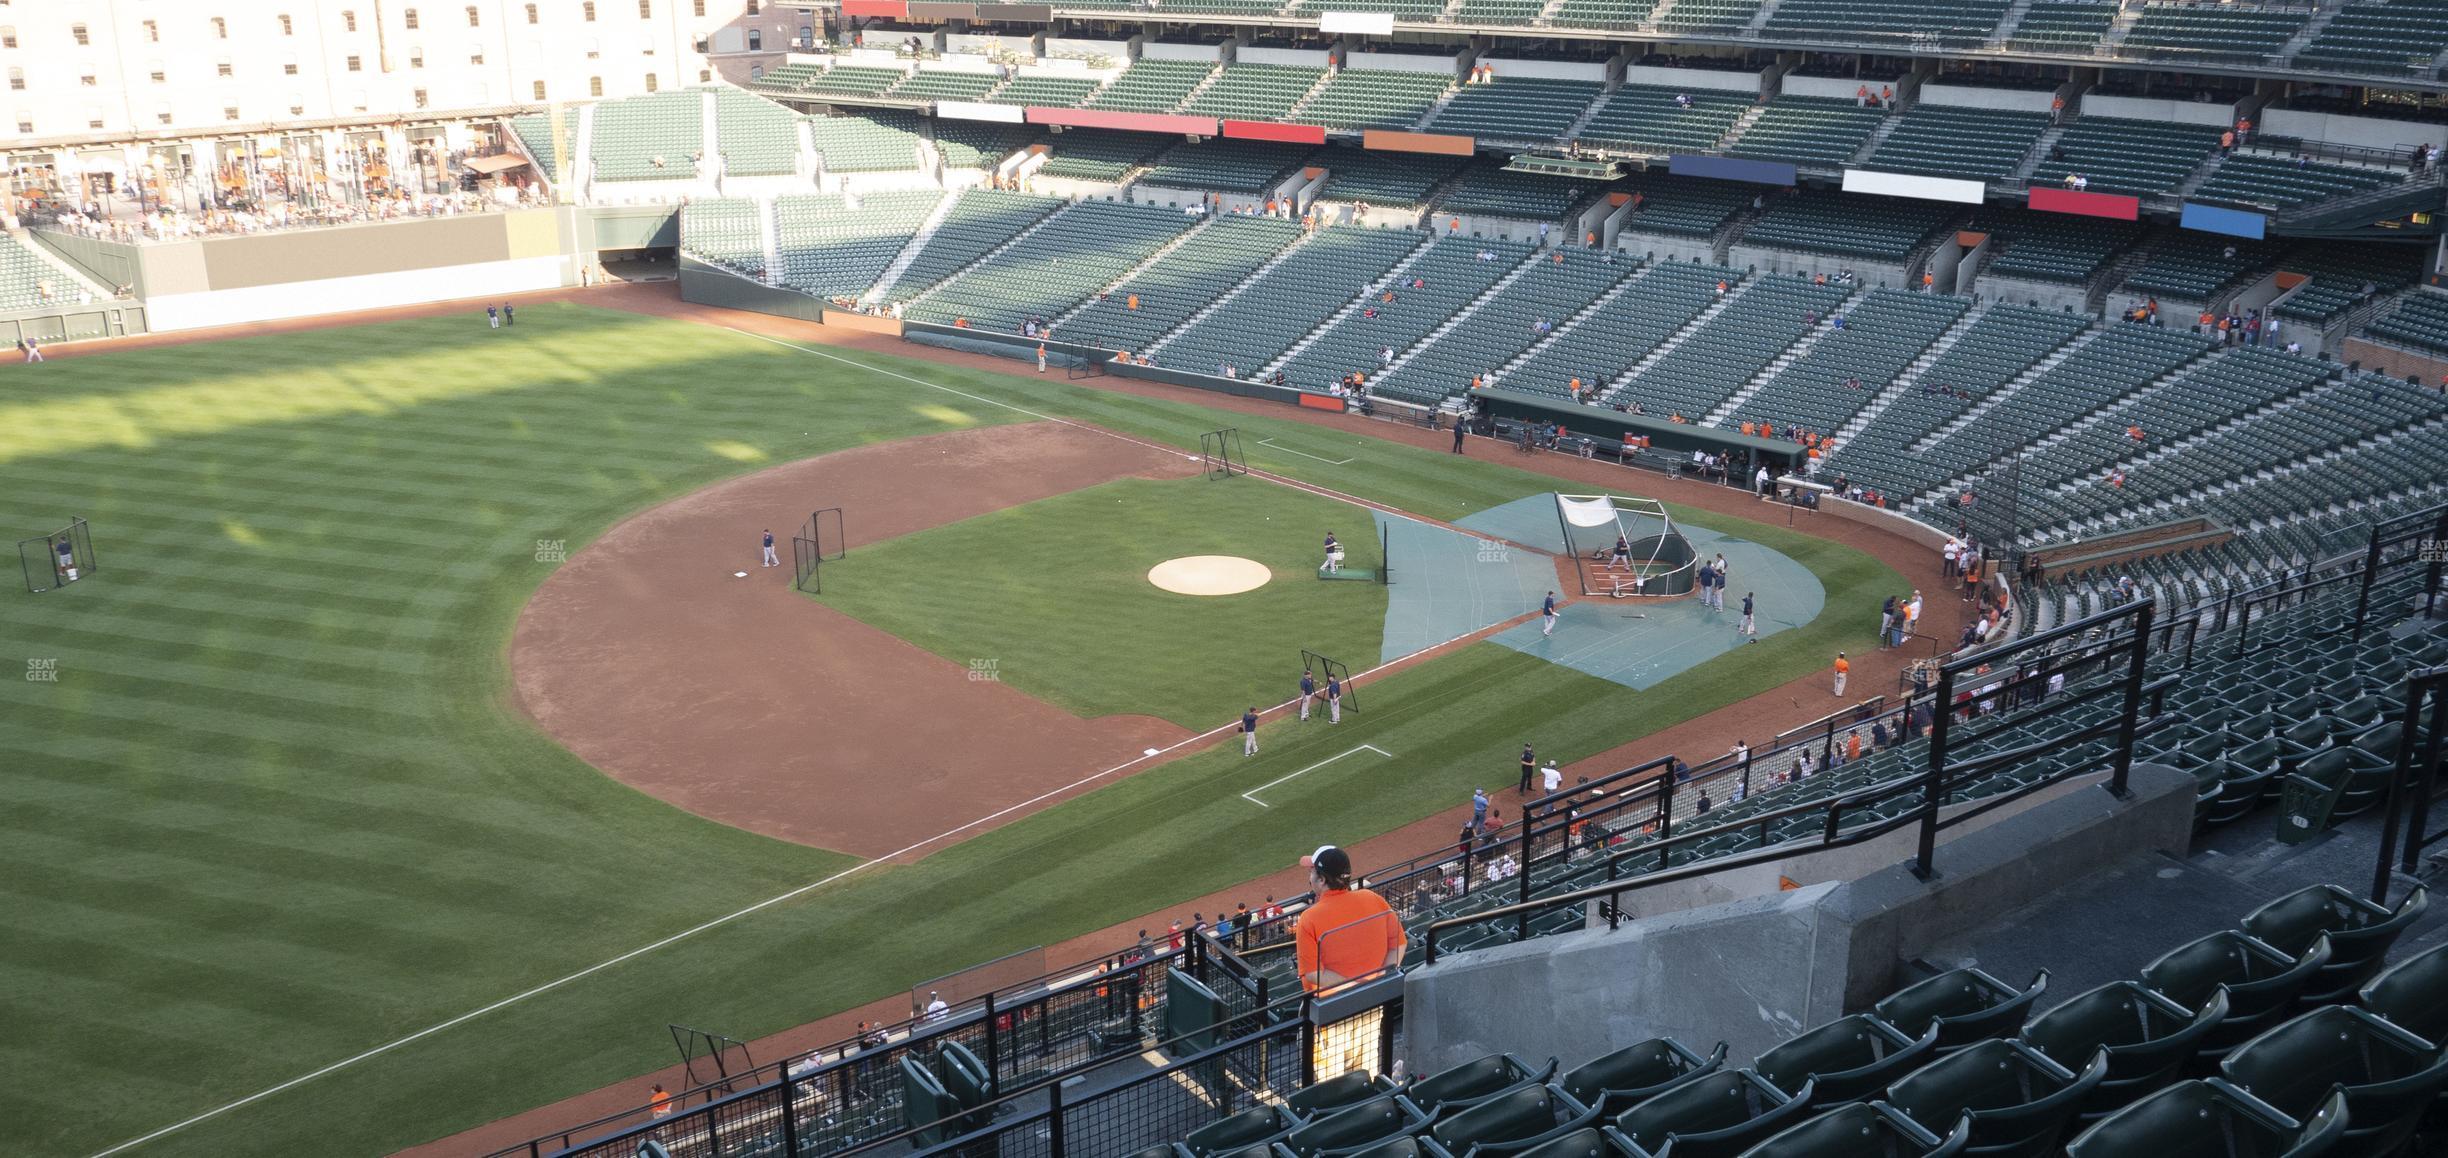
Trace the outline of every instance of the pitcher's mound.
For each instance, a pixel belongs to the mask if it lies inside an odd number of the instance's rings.
[[[1157,565],[1148,572],[1148,581],[1164,590],[1187,595],[1214,596],[1237,594],[1256,589],[1270,581],[1272,572],[1265,566],[1251,559],[1231,556],[1206,555],[1171,559]]]

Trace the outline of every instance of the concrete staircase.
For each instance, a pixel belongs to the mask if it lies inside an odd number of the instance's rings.
[[[1224,65],[1220,64],[1217,67],[1210,69],[1192,89],[1188,91],[1176,105],[1172,106],[1169,111],[1178,112],[1187,107],[1219,80],[1223,73]]]
[[[1325,316],[1280,355],[1260,368],[1253,377],[1264,377],[1287,365],[1294,358],[1319,339],[1324,332],[1343,319],[1352,305],[1373,299],[1409,275],[1410,268],[1434,247],[1432,240],[1427,244],[1420,245],[1378,279],[1370,283]]]
[[[2076,350],[2095,338],[2099,330],[2089,328],[2039,360],[1999,388],[1992,390],[1973,407],[1932,431],[1913,446],[1912,450],[1921,451],[1944,442],[1962,429],[1985,416],[2005,400],[2016,395],[2033,381],[2067,359]]]
[[[1953,325],[1902,370],[1859,411],[1838,428],[1832,438],[1840,447],[1848,444],[1899,398],[1918,387],[1926,372],[1975,325],[1994,308],[1994,303],[1983,303],[1975,306],[1957,319]]]
[[[1887,115],[1849,159],[1847,165],[1859,165],[1867,161],[1869,157],[1891,137],[1900,123],[1901,113]]]
[[[1605,384],[1601,396],[1604,401],[1612,402],[1615,394],[1658,362],[1683,344],[1760,283],[1755,279],[1728,288],[1728,292],[1692,318],[1684,327],[1636,362],[1615,379]]]
[[[885,300],[920,250],[929,242],[949,215],[959,194],[948,193],[923,222],[901,251],[880,275],[874,287],[861,297],[862,301],[871,304]]]
[[[2000,23],[1992,32],[1987,42],[1990,46],[2002,46],[2007,44],[2032,6],[2032,0],[2014,0],[2001,19]]]
[[[1757,123],[1768,109],[1766,104],[1755,104],[1744,111],[1727,131],[1715,142],[1710,151],[1722,153],[1732,148],[1742,135]]]
[[[1737,35],[1754,39],[1773,15],[1777,6],[1777,0],[1763,0],[1760,8]]]
[[[1571,332],[1585,319],[1595,314],[1624,293],[1631,292],[1647,277],[1649,270],[1645,269],[1625,278],[1577,312],[1557,324],[1552,331],[1494,370],[1487,385],[1493,386],[1503,382],[1508,375],[1564,335]]]
[[[1740,412],[1769,382],[1804,356],[1820,342],[1837,331],[1824,322],[1814,327],[1776,356],[1746,383],[1701,419],[1700,425],[1721,426],[1730,424]],[[1857,289],[1828,310],[1829,316],[1842,315],[1862,298],[1866,291]]]
[[[1114,279],[1106,283],[1052,320],[1049,325],[1053,327],[1061,326],[1104,296],[1116,291],[1140,276],[1149,268],[1212,226],[1219,218],[1207,214],[1195,225],[1174,237]]]
[[[1255,269],[1237,285],[1213,302],[1190,315],[1178,326],[1161,335],[1150,343],[1145,352],[1152,355],[1160,352],[1172,338],[1192,328],[1212,314],[1237,300],[1251,285],[1258,282],[1316,237],[1316,233],[1304,233],[1289,245]]]
[[[2035,171],[2048,157],[2051,151],[2064,136],[2073,123],[2069,121],[2050,126],[2036,141],[2029,154],[2013,172],[2014,176],[2027,182],[2033,177]]]
[[[2341,3],[2334,5],[2323,4],[2317,7],[2312,18],[2305,27],[2281,46],[2275,55],[2282,61],[2291,60],[2294,55],[2322,33],[2345,6]],[[2253,120],[2257,122],[2261,119],[2257,110],[2251,114]]]
[[[1372,379],[1383,378],[1401,369],[1418,353],[1436,343],[1442,336],[1468,320],[1486,304],[1507,291],[1511,285],[1544,260],[1544,250],[1533,250],[1516,266],[1467,303],[1450,318],[1435,327],[1397,355],[1393,361],[1380,367]]]
[[[2084,303],[2087,312],[2098,314],[2104,309],[2111,294],[2147,260],[2147,254],[2140,246],[2120,253],[2086,285]]]

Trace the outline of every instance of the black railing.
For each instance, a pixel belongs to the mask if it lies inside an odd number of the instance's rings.
[[[2402,699],[2401,731],[2388,788],[2382,838],[2371,898],[2377,903],[2386,900],[2393,861],[2397,858],[2402,826],[2402,863],[2396,866],[2402,872],[2413,873],[2425,848],[2448,838],[2448,828],[2427,832],[2432,801],[2441,789],[2439,780],[2443,764],[2443,743],[2448,741],[2448,665],[2409,674]]]
[[[2448,561],[2448,503],[2409,513],[2373,525],[2363,561],[2355,621],[2355,638],[2359,641],[2368,616],[2372,589],[2382,572],[2411,564],[2423,566],[2427,571],[2423,588],[2425,617],[2434,615],[2444,561]]]

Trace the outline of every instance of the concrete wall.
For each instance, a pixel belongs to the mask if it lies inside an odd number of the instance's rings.
[[[2448,359],[2439,355],[2379,344],[2360,337],[2349,337],[2331,357],[2343,362],[2357,363],[2365,369],[2381,372],[2402,380],[2410,375],[2418,377],[2424,384],[2436,386],[2448,375]]]
[[[2448,125],[2428,124],[2386,119],[2284,109],[2267,109],[2258,121],[2257,133],[2387,149],[2400,155],[2408,154],[2415,143],[2427,143],[2436,148],[2448,148]]]
[[[1390,71],[1424,72],[1453,76],[1459,75],[1459,56],[1439,56],[1361,52],[1347,52],[1344,61],[1344,68]]]
[[[1696,261],[1714,263],[1713,239],[1706,237],[1641,232],[1634,228],[1626,228],[1617,235],[1616,245],[1629,253],[1660,261]],[[1636,215],[1626,220],[1635,227],[1639,219]]]
[[[1324,50],[1271,48],[1243,45],[1236,48],[1234,58],[1237,63],[1267,64],[1306,68],[1326,68],[1329,64],[1328,54]]]
[[[1918,100],[1926,104],[2044,112],[2049,111],[2054,95],[2048,91],[2007,90],[1942,84],[1923,84]]]
[[[1049,37],[1045,42],[1044,51],[1047,57],[1083,57],[1102,56],[1109,57],[1118,63],[1127,63],[1130,55],[1128,41]]]
[[[1781,93],[1798,96],[1827,97],[1851,100],[1857,97],[1859,89],[1866,85],[1874,96],[1887,87],[1893,87],[1901,94],[1907,78],[1901,75],[1884,79],[1811,77],[1788,75],[1782,80]]]
[[[1902,288],[1909,283],[1917,287],[1917,279],[1910,279],[1902,266],[1871,262],[1844,256],[1750,245],[1738,245],[1730,248],[1727,264],[1739,269],[1747,268],[1765,272],[1794,274],[1833,273],[1843,269],[1852,269],[1861,285],[1868,287]]]
[[[2234,123],[2236,115],[2233,103],[2180,101],[2092,94],[2082,97],[2082,115],[2227,127]]]
[[[1605,62],[1555,61],[1504,58],[1481,56],[1476,63],[1494,67],[1496,77],[1500,80],[1509,77],[1563,79],[1602,83],[1606,81],[1609,65]]]
[[[140,298],[145,292],[141,246],[42,229],[27,231],[29,239],[61,258],[88,278],[108,288],[127,286]]]
[[[1977,289],[1985,297],[2017,305],[2028,305],[2043,309],[2071,309],[2082,313],[2086,306],[2086,290],[2082,284],[1988,275],[1979,278]]]
[[[1696,90],[1747,92],[1756,95],[1763,91],[1763,73],[1758,71],[1706,70],[1633,65],[1625,68],[1624,84]]]
[[[1223,46],[1161,43],[1149,40],[1141,45],[1140,54],[1143,58],[1173,60],[1198,60],[1212,63],[1222,61]]]
[[[1906,962],[1957,935],[1992,924],[2080,877],[2188,846],[2194,784],[2187,773],[2146,765],[2134,768],[2130,798],[2120,801],[2096,788],[2083,788],[1942,844],[1935,877],[1923,882],[1900,864],[1879,867],[1845,883],[1821,883],[1589,930],[1454,955],[1405,977],[1406,1064],[1415,1073],[1431,1072],[1498,1049],[1575,1064],[1648,1037],[1671,1036],[1700,1049],[1723,1039],[1735,1065],[1813,1026],[1863,1008],[1896,987]],[[2080,953],[2080,938],[2068,938],[2067,953]]]

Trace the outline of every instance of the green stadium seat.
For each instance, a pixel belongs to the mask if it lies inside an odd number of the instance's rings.
[[[2316,885],[2273,901],[2244,918],[2242,930],[2287,954],[2303,955],[2325,936],[2331,954],[2312,984],[2306,1000],[2322,1002],[2345,1001],[2379,970],[2391,945],[2427,910],[2428,891],[2419,885],[2392,911],[2331,885]]]
[[[2437,1046],[2365,1010],[2328,1005],[2273,1028],[2241,1046],[2221,1063],[2220,1072],[2228,1081],[2298,1121],[2314,1116],[2335,1091],[2345,1094],[2347,1127],[2340,1143],[2341,1152],[2381,1155],[2396,1154],[2420,1125],[2425,1111],[2448,1089],[2448,1047]]]
[[[1852,1104],[1832,1110],[1776,1134],[1742,1153],[1742,1158],[1948,1158],[1967,1153],[1970,1129],[1958,1124],[1943,1138],[1903,1114],[1881,1104]]]
[[[1413,1134],[1426,1124],[1427,1118],[1400,1094],[1386,1094],[1335,1111],[1297,1129],[1282,1139],[1279,1144],[1296,1158],[1317,1158],[1354,1152],[1398,1136]]]
[[[1304,1120],[1312,1120],[1341,1109],[1396,1090],[1395,1084],[1387,1079],[1373,1076],[1362,1070],[1354,1070],[1311,1084],[1286,1097],[1283,1107]]]
[[[1706,1059],[1669,1038],[1655,1038],[1619,1049],[1561,1074],[1557,1085],[1579,1102],[1612,1113],[1721,1068],[1727,1051],[1722,1042]]]
[[[1136,60],[1086,102],[1085,107],[1130,112],[1161,113],[1174,111],[1217,66],[1210,62],[1177,60],[1142,57]]]
[[[2037,0],[2026,11],[2009,40],[2010,48],[2019,52],[2062,53],[2072,55],[2088,55],[2094,52],[2115,21],[2120,6],[2113,0]]]
[[[1551,1058],[1543,1068],[1534,1070],[1515,1056],[1500,1053],[1487,1055],[1422,1078],[1403,1091],[1406,1099],[1424,1113],[1438,1117],[1465,1109],[1521,1087],[1542,1083],[1554,1075],[1558,1063]]]
[[[1939,1031],[1938,1049],[1949,1052],[1985,1039],[2010,1036],[2021,1028],[2035,1001],[2046,991],[2048,973],[2042,969],[2025,989],[2018,991],[1978,968],[1953,969],[1900,990],[1874,1004],[1874,1012],[1908,1035],[1916,1035],[1933,1026]]]
[[[1441,97],[1455,87],[1453,74],[1347,68],[1336,72],[1293,114],[1298,121],[1342,130],[1379,129],[1405,129],[1415,127]]]
[[[1960,179],[1999,180],[2012,175],[2050,124],[2047,113],[1927,104],[1923,102],[1902,114],[1896,127],[1864,163],[1864,168]]]
[[[956,274],[908,310],[907,317],[948,325],[965,318],[972,327],[1016,333],[1029,317],[1053,319],[1076,306],[1196,223],[1176,208],[1105,201],[1081,201],[1052,216],[1032,232]]]
[[[984,99],[987,103],[1036,107],[1069,108],[1078,107],[1101,86],[1095,78],[1054,75],[1024,75],[1016,77]]]
[[[800,116],[765,98],[722,88],[717,91],[717,146],[724,160],[724,174],[734,176],[794,175],[797,171],[800,143]]]
[[[1494,82],[1464,86],[1427,122],[1428,131],[1469,135],[1484,139],[1544,143],[1560,140],[1582,114],[1601,94],[1601,86],[1595,82],[1540,78],[1505,77],[1500,71]]]
[[[2448,9],[2434,2],[2409,3],[2404,0],[2348,0],[2314,37],[2290,59],[2294,68],[2368,74],[2418,76],[2429,72],[2438,53],[2448,50]]]
[[[2199,1008],[2216,990],[2225,992],[2229,1005],[2228,1017],[2202,1039],[2197,1055],[2213,1061],[2278,1020],[2303,995],[2330,960],[2328,942],[2318,939],[2300,956],[2283,953],[2238,931],[2219,932],[2168,952],[2143,970],[2141,980],[2162,994],[2187,1008]]]
[[[2281,47],[2310,21],[2310,9],[2241,8],[2211,4],[2163,3],[2144,5],[2121,44],[2124,54],[2164,61],[2204,62],[2235,61],[2262,62],[2276,55]]]
[[[1256,1147],[1262,1150],[1304,1123],[1301,1118],[1283,1107],[1267,1105],[1227,1116],[1191,1132],[1183,1138],[1181,1144],[1192,1158],[1208,1158],[1212,1155],[1222,1155]]]
[[[1768,104],[1757,119],[1740,133],[1724,153],[1729,156],[1832,168],[1848,163],[1888,114],[1881,110],[1862,107],[1848,99],[1781,95]]]
[[[1891,45],[1933,43],[1948,47],[1972,47],[1984,44],[2011,6],[2009,0],[1944,0],[1938,3],[1914,3],[1907,0],[1781,0],[1760,32],[1767,38],[1885,42]]]
[[[1586,147],[1658,154],[1714,152],[1721,140],[1758,98],[1758,93],[1707,89],[1681,90],[1659,86],[1623,85],[1607,95],[1576,137]],[[1689,98],[1689,108],[1679,105],[1677,96]]]
[[[1889,1087],[1883,1102],[1933,1132],[1960,1124],[1966,1127],[1968,1150],[1995,1158],[2035,1158],[2056,1152],[2070,1124],[2104,1081],[2111,1066],[2105,1050],[2099,1051],[2078,1073],[2054,1061],[2035,1047],[1994,1037],[1958,1051],[1904,1076]]]
[[[2106,1056],[2108,1072],[2077,1110],[2086,1119],[2100,1117],[2180,1078],[2209,1033],[2227,1018],[2228,996],[2224,990],[2214,990],[2198,1009],[2189,1010],[2137,981],[2119,981],[2082,994],[2030,1020],[2020,1040],[2070,1071],[2085,1070],[2096,1057]]]
[[[1871,1014],[1856,1014],[1815,1027],[1759,1055],[1751,1070],[1780,1089],[1812,1088],[1814,1108],[1864,1099],[1934,1057],[1939,1034],[1933,1027],[1916,1037]]]
[[[2347,1123],[2344,1094],[2332,1096],[2310,1122],[2299,1122],[2216,1079],[2173,1085],[2093,1125],[2067,1146],[2067,1158],[2312,1158],[2327,1153],[2341,1140]]]
[[[1613,1128],[1633,1144],[1652,1154],[1671,1151],[1683,1158],[1728,1158],[1800,1121],[1815,1092],[1806,1083],[1788,1093],[1751,1071],[1722,1069],[1652,1097],[1614,1117]]]
[[[1326,75],[1326,69],[1280,65],[1235,63],[1223,66],[1208,87],[1189,99],[1181,111],[1190,114],[1235,119],[1271,121],[1287,120],[1293,110]]]
[[[1578,1130],[1593,1128],[1599,1117],[1599,1111],[1583,1106],[1548,1085],[1522,1086],[1441,1118],[1427,1130],[1427,1137],[1451,1154],[1477,1154],[1488,1158],[1532,1148]]]
[[[2412,956],[2392,966],[2367,983],[2360,992],[2361,1007],[2428,1041],[2448,1042],[2448,945],[2441,945]]]

